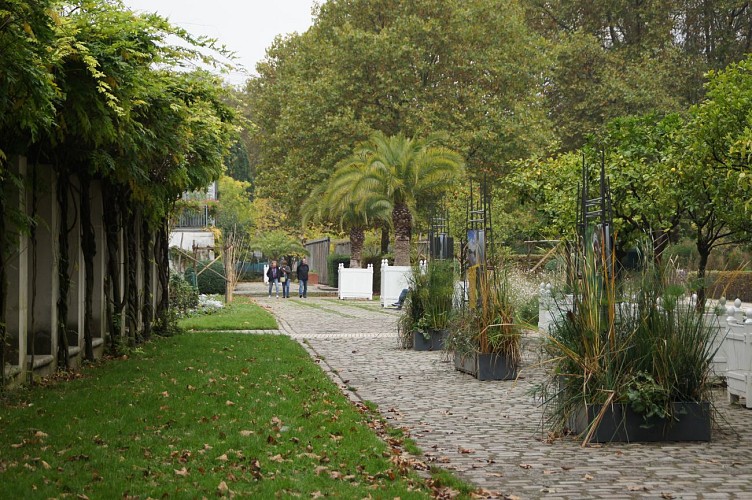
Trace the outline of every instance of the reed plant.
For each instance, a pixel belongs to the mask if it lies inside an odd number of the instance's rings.
[[[408,282],[408,292],[398,324],[399,340],[402,348],[412,348],[413,332],[419,332],[428,340],[432,331],[446,329],[452,323],[454,293],[455,273],[453,261],[433,260],[426,265],[425,271],[419,266],[415,266]]]
[[[455,319],[453,330],[447,342],[447,348],[463,357],[473,353],[502,355],[515,366],[519,364],[521,357],[521,340],[523,325],[516,317],[515,303],[509,279],[510,269],[502,262],[491,268],[479,267],[471,269],[468,274],[468,282],[471,289],[468,295],[469,301]]]
[[[613,273],[605,273],[609,264],[601,253],[592,252],[582,257],[581,275],[572,279],[575,297],[575,307],[557,320],[544,344],[549,358],[550,370],[546,382],[539,387],[545,399],[549,424],[555,430],[563,430],[583,406],[625,403],[647,419],[654,416],[672,419],[672,402],[710,402],[710,375],[715,331],[703,319],[704,309],[686,300],[684,290],[672,280],[675,273],[670,263],[662,268],[649,255],[644,259],[642,269],[632,281],[618,280]]]

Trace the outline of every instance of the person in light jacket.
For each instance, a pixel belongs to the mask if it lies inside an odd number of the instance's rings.
[[[303,258],[301,262],[297,268],[297,277],[299,281],[299,298],[307,298],[307,286],[309,271],[309,266],[307,263],[307,259]]]
[[[277,265],[277,261],[273,260],[267,272],[269,287],[268,296],[271,297],[272,291],[272,287],[274,286],[277,299],[279,296],[279,285],[282,272]]]

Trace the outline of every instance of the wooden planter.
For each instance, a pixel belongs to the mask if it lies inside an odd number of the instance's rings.
[[[318,285],[319,283],[319,277],[318,273],[315,273],[309,272],[308,279],[308,285]]]
[[[462,372],[470,374],[479,380],[508,380],[515,379],[517,375],[517,366],[505,356],[498,354],[485,354],[473,353],[464,356],[456,352],[454,354],[454,364],[456,369]]]
[[[434,351],[443,350],[445,341],[448,336],[448,330],[444,329],[440,330],[429,330],[429,337],[427,340],[421,331],[413,331],[413,349],[417,351]]]
[[[645,419],[643,415],[634,412],[628,404],[616,403],[609,406],[593,435],[591,441],[596,443],[619,442],[691,441],[710,441],[712,420],[709,402],[676,402],[672,404],[673,418],[669,420],[656,417]],[[581,409],[577,415],[570,419],[570,425],[575,433],[582,434],[600,413],[603,405],[593,405]]]

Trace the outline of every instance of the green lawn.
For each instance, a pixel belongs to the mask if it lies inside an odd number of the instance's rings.
[[[0,478],[3,498],[148,498],[208,498],[222,495],[260,498],[328,496],[342,498],[425,498],[436,492],[436,481],[429,487],[395,457],[392,439],[388,447],[369,427],[379,428],[372,413],[349,402],[296,342],[284,336],[197,332],[157,339],[141,347],[127,359],[120,358],[84,369],[83,375],[68,381],[46,382],[46,386],[4,394],[0,411]]]
[[[232,304],[213,314],[195,316],[179,320],[178,325],[182,328],[188,330],[273,330],[278,328],[276,320],[270,313],[247,298],[238,296],[234,300]]]

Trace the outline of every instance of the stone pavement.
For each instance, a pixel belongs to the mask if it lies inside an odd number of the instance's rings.
[[[292,299],[257,298],[258,303],[269,308],[278,318],[282,331],[301,341],[348,396],[374,402],[393,426],[408,428],[411,436],[424,451],[426,461],[457,472],[459,476],[502,497],[533,498],[673,498],[692,499],[741,498],[752,499],[752,411],[726,403],[725,391],[719,390],[715,403],[720,415],[710,443],[609,444],[580,447],[580,442],[570,437],[549,441],[543,428],[540,402],[529,393],[544,373],[535,354],[536,337],[526,337],[527,350],[520,377],[515,381],[480,381],[457,371],[441,353],[403,350],[398,347],[396,332],[397,311],[382,309],[377,301],[341,301],[331,298],[299,299],[296,294]]]

